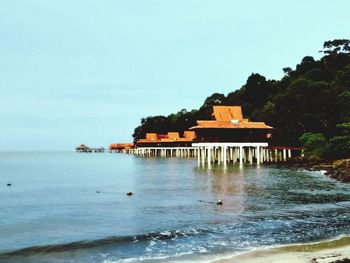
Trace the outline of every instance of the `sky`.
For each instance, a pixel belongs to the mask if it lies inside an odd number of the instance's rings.
[[[318,58],[324,41],[339,38],[349,38],[350,16],[350,0],[327,1],[323,0],[294,1],[286,0],[243,0],[239,1],[223,0],[130,0],[126,1],[112,0],[25,0],[0,0],[0,151],[26,151],[73,150],[75,146],[84,143],[90,146],[107,146],[111,143],[132,141],[132,133],[142,117],[171,114],[185,108],[189,110],[199,108],[207,96],[217,92],[226,94],[240,88],[251,73],[259,73],[270,79],[280,79],[283,75],[282,67],[294,67],[306,54]]]

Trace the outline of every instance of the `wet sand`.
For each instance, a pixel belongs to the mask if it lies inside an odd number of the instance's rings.
[[[350,259],[350,237],[341,237],[339,239],[315,243],[292,245],[284,246],[276,248],[272,248],[263,250],[257,250],[252,252],[248,252],[240,255],[229,258],[213,261],[213,263],[234,263],[238,262],[253,263],[278,263],[282,262],[301,263],[312,263],[349,262],[344,260],[346,258]]]

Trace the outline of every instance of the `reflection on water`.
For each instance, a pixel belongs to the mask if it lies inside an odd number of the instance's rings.
[[[234,166],[227,168],[220,166],[212,166],[210,170],[202,167],[196,167],[195,169],[198,177],[202,179],[207,181],[207,193],[203,192],[203,196],[210,196],[210,200],[205,200],[208,202],[212,202],[213,204],[216,200],[220,200],[223,202],[223,206],[218,206],[217,209],[218,212],[233,213],[239,213],[239,211],[243,210],[244,194],[244,171],[238,167]],[[201,190],[204,191],[203,187]]]
[[[251,165],[221,167],[213,164],[210,169],[197,166],[196,160],[171,158],[144,158],[126,155],[111,154],[35,153],[1,154],[0,155],[0,234],[0,262],[23,262],[25,256],[26,262],[55,262],[59,261],[82,262],[160,262],[176,260],[193,260],[270,245],[314,241],[350,233],[350,216],[348,212],[350,205],[349,186],[334,181],[318,173],[283,169],[277,166]],[[215,205],[218,199],[224,201],[222,206]],[[3,187],[7,182],[12,182],[12,187]],[[135,194],[131,197],[125,194],[130,191]]]

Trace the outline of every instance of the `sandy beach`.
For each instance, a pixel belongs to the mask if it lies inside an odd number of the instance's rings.
[[[350,237],[342,237],[338,239],[314,243],[293,245],[279,247],[262,250],[257,250],[252,252],[248,252],[240,255],[229,258],[213,261],[213,263],[233,263],[237,262],[256,263],[279,263],[281,262],[310,263],[350,262],[343,259],[350,258]]]

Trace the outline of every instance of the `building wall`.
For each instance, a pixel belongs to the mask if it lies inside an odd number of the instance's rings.
[[[137,147],[190,147],[192,146],[192,142],[182,142],[179,141],[175,142],[150,142],[144,143],[146,142],[141,143],[139,142],[137,143]]]
[[[197,137],[196,142],[268,142],[270,139],[267,138],[267,134],[272,132],[270,130],[260,129],[197,129],[196,131]]]

